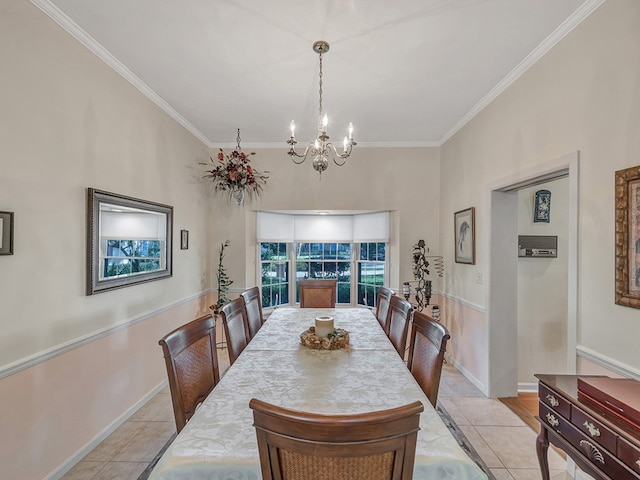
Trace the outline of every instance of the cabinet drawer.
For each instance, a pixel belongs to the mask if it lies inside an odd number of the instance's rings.
[[[621,437],[618,437],[618,452],[617,456],[628,466],[636,473],[640,473],[640,448]]]
[[[639,478],[636,474],[629,469],[603,447],[597,443],[590,437],[587,436],[571,424],[567,424],[563,431],[563,437],[587,459],[593,465],[613,479],[618,480],[635,480]]]
[[[570,418],[570,414],[571,404],[566,399],[550,389],[545,384],[539,383],[539,400],[558,413],[568,419]]]
[[[584,433],[586,437],[596,442],[602,446],[607,450],[611,452],[616,452],[616,441],[617,435],[607,427],[579,408],[573,405],[571,412],[571,423]]]
[[[539,409],[539,416],[540,420],[546,424],[554,431],[559,435],[564,437],[564,433],[570,423],[570,422],[560,415],[555,411],[550,408],[544,403],[540,402]]]

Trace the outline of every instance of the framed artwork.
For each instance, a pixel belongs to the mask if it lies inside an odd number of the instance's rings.
[[[183,250],[185,250],[189,248],[189,231],[184,229],[182,230],[181,231],[181,247],[179,247]]]
[[[172,276],[172,251],[173,207],[126,196],[88,188],[87,211],[87,295],[91,295]]]
[[[615,172],[615,295],[615,303],[621,305],[640,309],[640,165]]]
[[[13,255],[14,226],[14,212],[0,212],[0,255]]]
[[[549,223],[550,221],[551,193],[549,190],[540,190],[535,193],[534,210],[534,223],[540,222]]]
[[[454,213],[455,243],[455,263],[475,264],[475,208],[471,207],[466,209],[458,211]]]

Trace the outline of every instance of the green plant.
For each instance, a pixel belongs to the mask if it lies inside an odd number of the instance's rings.
[[[215,305],[216,313],[219,312],[222,306],[232,300],[226,296],[226,295],[229,290],[229,286],[234,282],[229,277],[223,262],[226,247],[230,246],[230,241],[228,240],[221,244],[217,271],[217,289],[218,299]]]

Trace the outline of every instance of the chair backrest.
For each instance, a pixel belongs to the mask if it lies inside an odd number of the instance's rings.
[[[336,303],[336,298],[337,280],[304,279],[299,281],[300,291],[300,308],[334,308]]]
[[[163,350],[172,400],[177,432],[179,433],[194,413],[197,407],[208,395],[219,381],[219,368],[216,350],[216,342],[215,321],[211,314],[207,314],[172,331],[158,341]]]
[[[423,313],[417,311],[413,316],[413,325],[411,329],[411,339],[409,343],[409,359],[407,366],[431,403],[435,407],[438,400],[438,391],[440,387],[440,378],[444,361],[444,356],[447,346],[447,342],[451,337],[445,326]]]
[[[393,290],[382,286],[379,290],[377,298],[376,317],[378,321],[387,334],[388,329],[387,320],[387,316],[389,308],[389,303],[391,298],[394,294]]]
[[[221,312],[225,333],[230,365],[232,365],[240,354],[244,349],[250,340],[248,329],[248,325],[244,300],[241,296],[227,303],[221,308]]]
[[[264,323],[262,310],[260,290],[258,286],[242,291],[241,295],[244,301],[246,312],[249,329],[249,335],[252,339]]]
[[[446,327],[425,314],[416,311],[413,317],[413,323],[409,350],[408,367],[416,380],[434,407],[436,407],[439,386],[446,348],[446,344],[450,337]]]
[[[365,480],[412,480],[420,413],[424,410],[423,403],[417,401],[399,408],[369,413],[346,415],[327,415],[289,410],[266,403],[253,398],[249,405],[253,412],[263,480],[311,480],[334,479]]]
[[[407,300],[397,296],[392,296],[389,303],[389,310],[387,316],[387,335],[403,360],[406,347],[409,325],[413,307]]]

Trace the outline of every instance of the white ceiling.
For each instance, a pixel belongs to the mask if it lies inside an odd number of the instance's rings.
[[[329,41],[332,49],[323,56],[323,105],[329,117],[328,132],[339,145],[350,120],[355,126],[354,139],[363,146],[439,146],[558,41],[605,0],[268,0],[31,0],[211,147],[235,145],[236,129],[241,128],[242,146],[287,148],[290,120],[296,119],[296,137],[302,144],[314,138],[318,112],[318,56],[311,48],[315,40]]]

